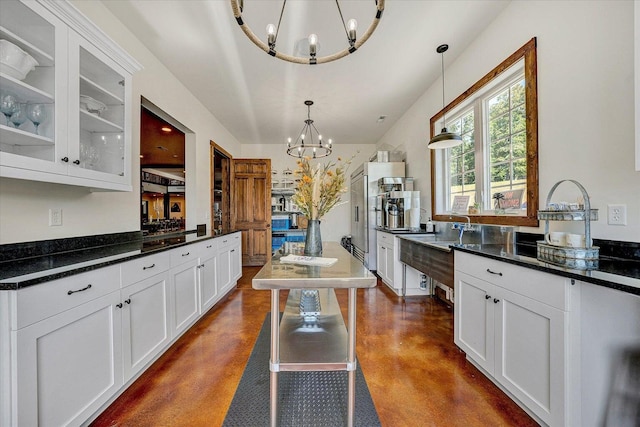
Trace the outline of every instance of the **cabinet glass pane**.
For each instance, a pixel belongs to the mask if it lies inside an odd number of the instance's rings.
[[[0,151],[43,160],[54,161],[55,153],[54,139],[55,131],[54,109],[55,93],[55,47],[56,35],[55,26],[23,3],[16,1],[0,1],[0,37],[3,50],[9,53],[9,59],[0,63],[0,102]]]
[[[125,78],[116,72],[84,48],[80,46],[80,74],[79,79],[80,97],[79,101],[80,109],[80,139],[79,143],[80,167],[116,175],[124,175],[124,117],[125,111],[124,102]]]

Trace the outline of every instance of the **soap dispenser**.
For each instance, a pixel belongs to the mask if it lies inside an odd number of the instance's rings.
[[[434,231],[434,223],[432,222],[430,217],[429,217],[427,222],[426,223],[426,232],[429,233],[433,233]]]

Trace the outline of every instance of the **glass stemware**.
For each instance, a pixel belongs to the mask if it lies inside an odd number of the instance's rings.
[[[27,117],[24,104],[19,104],[17,103],[12,114],[9,119],[13,124],[15,128],[17,128],[27,120]]]
[[[44,104],[27,104],[26,111],[27,119],[31,120],[35,127],[35,134],[38,134],[38,127],[46,118],[46,112]]]
[[[15,96],[9,93],[4,92],[0,94],[0,110],[6,117],[7,126],[10,126],[10,118],[18,107],[18,102]]]

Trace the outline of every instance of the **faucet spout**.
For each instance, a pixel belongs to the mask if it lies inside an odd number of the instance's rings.
[[[459,224],[458,228],[459,230],[459,244],[462,245],[463,236],[465,229],[470,230],[471,226],[470,217],[462,215],[453,215],[453,214],[449,216],[449,219],[453,219],[453,217],[465,219],[467,223],[466,228],[464,224]]]

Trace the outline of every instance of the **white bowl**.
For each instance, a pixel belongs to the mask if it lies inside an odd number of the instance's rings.
[[[14,44],[4,39],[0,39],[0,64],[2,64],[2,72],[10,76],[19,80],[23,80],[29,72],[35,69],[39,64],[33,57]]]
[[[99,115],[108,108],[104,103],[103,103],[94,99],[91,97],[84,95],[80,95],[80,108],[91,113]]]

